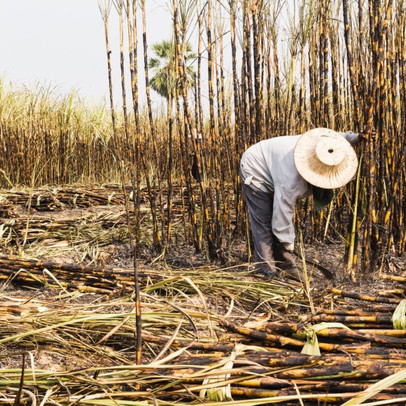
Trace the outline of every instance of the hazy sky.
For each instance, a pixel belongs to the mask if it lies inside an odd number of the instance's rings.
[[[104,30],[97,0],[0,0],[0,77],[17,85],[25,85],[32,87],[37,83],[50,85],[59,93],[64,94],[76,88],[80,95],[93,103],[107,97],[107,77]],[[146,0],[149,45],[171,37],[171,18],[169,14],[167,0]],[[111,30],[114,34],[111,39],[111,47],[118,53],[118,36],[114,24],[116,13],[111,16]],[[117,76],[119,67],[115,66]]]

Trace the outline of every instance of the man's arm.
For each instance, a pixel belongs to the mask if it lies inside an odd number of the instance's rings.
[[[364,134],[356,133],[355,133],[352,131],[348,131],[346,132],[339,132],[339,134],[343,136],[351,145],[355,145],[366,138]]]

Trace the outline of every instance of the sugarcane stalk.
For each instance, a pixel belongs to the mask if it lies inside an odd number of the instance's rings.
[[[240,398],[279,398],[287,401],[291,400],[292,401],[301,399],[309,401],[313,400],[319,402],[323,402],[323,404],[335,404],[341,401],[355,397],[359,393],[355,392],[338,393],[330,392],[327,394],[302,394],[298,395],[294,388],[291,390],[284,390],[274,391],[263,389],[236,387],[231,387],[231,393],[233,397]],[[377,401],[384,401],[399,398],[403,401],[405,392],[395,396],[388,394],[378,394],[370,398],[371,399]]]
[[[383,329],[360,329],[356,331],[360,332],[359,333],[363,334],[363,333],[376,335],[380,336],[397,337],[406,337],[406,330]]]
[[[335,381],[329,380],[323,381],[319,380],[315,381],[307,380],[295,380],[294,383],[298,388],[301,393],[308,391],[314,392],[323,390],[326,391],[339,393],[358,392],[367,390],[372,384],[370,383],[361,383],[342,381]],[[293,387],[293,383],[288,380],[284,380],[270,377],[261,378],[243,379],[238,381],[238,385],[242,387],[261,388],[265,388],[276,389]],[[401,394],[406,392],[406,385],[402,384],[397,387],[385,389],[385,393],[399,393]]]
[[[385,313],[393,313],[397,306],[397,304],[391,305],[382,305],[374,303],[372,305],[364,308],[359,307],[355,308],[346,308],[324,309],[320,310],[317,314],[337,315],[348,316],[368,316],[372,314]]]
[[[305,323],[282,322],[264,322],[260,323],[254,323],[254,328],[260,331],[264,331],[269,333],[292,334],[296,333],[300,331],[305,327]]]
[[[399,303],[402,299],[391,298],[376,296],[371,296],[363,294],[356,292],[348,292],[341,289],[332,288],[330,291],[334,294],[349,298],[362,300],[372,302],[379,302],[393,304]]]
[[[379,325],[380,324],[387,325],[392,323],[392,315],[386,313],[365,315],[357,316],[333,315],[322,314],[313,316],[309,319],[312,323],[331,322],[337,322],[342,323],[346,325],[353,324],[358,324],[367,323]]]
[[[316,356],[299,353],[293,350],[287,350],[271,347],[263,347],[261,352],[252,351],[248,351],[243,355],[236,357],[234,364],[235,368],[250,365],[258,365],[271,368],[279,368],[283,369],[300,366],[313,366],[336,365],[348,362],[349,359],[361,366],[364,361],[370,364],[379,361],[384,365],[402,366],[406,363],[404,359],[405,351],[397,349],[391,349],[379,347],[373,348],[368,347],[358,348],[354,348],[350,351],[351,355],[332,352],[328,352],[324,353],[320,356]],[[200,354],[195,354],[181,355],[177,360],[179,364],[192,366],[211,365],[222,359],[224,355],[217,353],[204,353]],[[215,346],[212,351],[217,351]]]
[[[267,333],[253,329],[238,326],[234,324],[224,320],[220,323],[226,329],[250,338],[264,343],[265,344],[271,343],[278,344],[282,346],[303,347],[306,341],[280,335],[272,334]],[[348,350],[345,346],[337,344],[319,343],[320,349],[327,351],[335,351]]]
[[[343,340],[345,341],[349,340],[362,341],[367,341],[373,343],[378,344],[382,346],[394,348],[406,348],[406,339],[391,337],[383,337],[376,334],[372,334],[367,332],[363,332],[341,329],[330,328],[326,328],[317,332],[318,337],[328,338],[339,341]]]
[[[380,273],[379,277],[383,279],[389,280],[397,282],[406,282],[406,277],[397,275],[391,275],[383,273]]]
[[[5,279],[11,278],[17,281],[24,281],[30,283],[35,283],[35,280],[29,274],[37,275],[40,280],[43,276],[43,270],[46,269],[56,276],[65,287],[76,288],[83,288],[87,285],[91,287],[104,289],[104,291],[111,291],[117,289],[129,289],[134,283],[131,269],[97,267],[68,264],[53,263],[36,260],[23,260],[13,257],[6,257],[2,256],[0,259],[0,278]],[[20,273],[21,268],[27,270],[28,274]],[[139,273],[139,276],[146,277],[146,273]]]
[[[404,370],[405,364],[401,359],[393,362],[388,362],[384,360],[366,359],[351,359],[348,357],[339,356],[337,360],[335,357],[323,357],[308,356],[306,363],[301,362],[300,356],[295,362],[284,365],[282,357],[278,363],[273,364],[273,359],[256,365],[251,361],[247,367],[247,362],[237,358],[234,366],[232,370],[228,370],[227,374],[234,377],[241,377],[240,381],[247,379],[253,380],[252,374],[262,374],[271,375],[280,382],[280,380],[308,380],[308,386],[311,382],[310,379],[315,382],[337,381],[338,382],[361,382],[364,380],[376,380],[384,378],[400,371]],[[194,372],[202,371],[205,366],[214,366],[219,362],[219,357],[208,358],[201,357],[197,362],[193,358],[186,364],[179,364],[179,368],[174,369],[160,370],[161,374],[176,375],[178,378],[182,376],[189,382],[200,382],[202,378],[200,373],[194,374]],[[180,359],[179,362],[186,361],[186,359]],[[185,368],[188,364],[190,368]],[[223,375],[225,371],[220,371]]]

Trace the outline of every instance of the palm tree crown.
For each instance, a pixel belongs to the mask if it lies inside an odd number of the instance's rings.
[[[173,98],[175,90],[179,87],[178,84],[179,77],[176,73],[175,64],[175,45],[173,41],[164,40],[160,43],[155,43],[152,48],[156,56],[149,59],[149,69],[151,69],[153,73],[150,82],[151,87],[159,94],[167,99]],[[186,85],[189,89],[195,82],[196,73],[193,67],[190,63],[194,60],[196,56],[192,51],[190,44],[187,44],[185,53],[186,77]]]

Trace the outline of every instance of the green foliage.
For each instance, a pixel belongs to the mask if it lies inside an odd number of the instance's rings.
[[[318,356],[322,355],[321,354],[318,342],[317,333],[318,332],[324,329],[335,328],[341,328],[349,330],[349,328],[341,323],[333,322],[327,323],[323,322],[306,328],[305,332],[306,338],[306,342],[301,352],[303,354]]]
[[[397,329],[402,330],[406,329],[406,299],[403,299],[396,308],[393,315],[392,319],[393,321],[393,325],[394,329]]]
[[[179,80],[181,80],[179,73],[176,68],[175,59],[175,54],[176,50],[174,42],[164,40],[160,43],[156,43],[152,47],[156,57],[150,58],[148,67],[152,72],[153,76],[151,77],[150,84],[152,88],[160,95],[168,100],[174,96],[174,93],[179,86]],[[195,82],[196,74],[192,65],[190,64],[196,57],[192,50],[191,45],[187,44],[184,54],[184,58],[186,66],[186,83],[188,88],[192,87]]]

